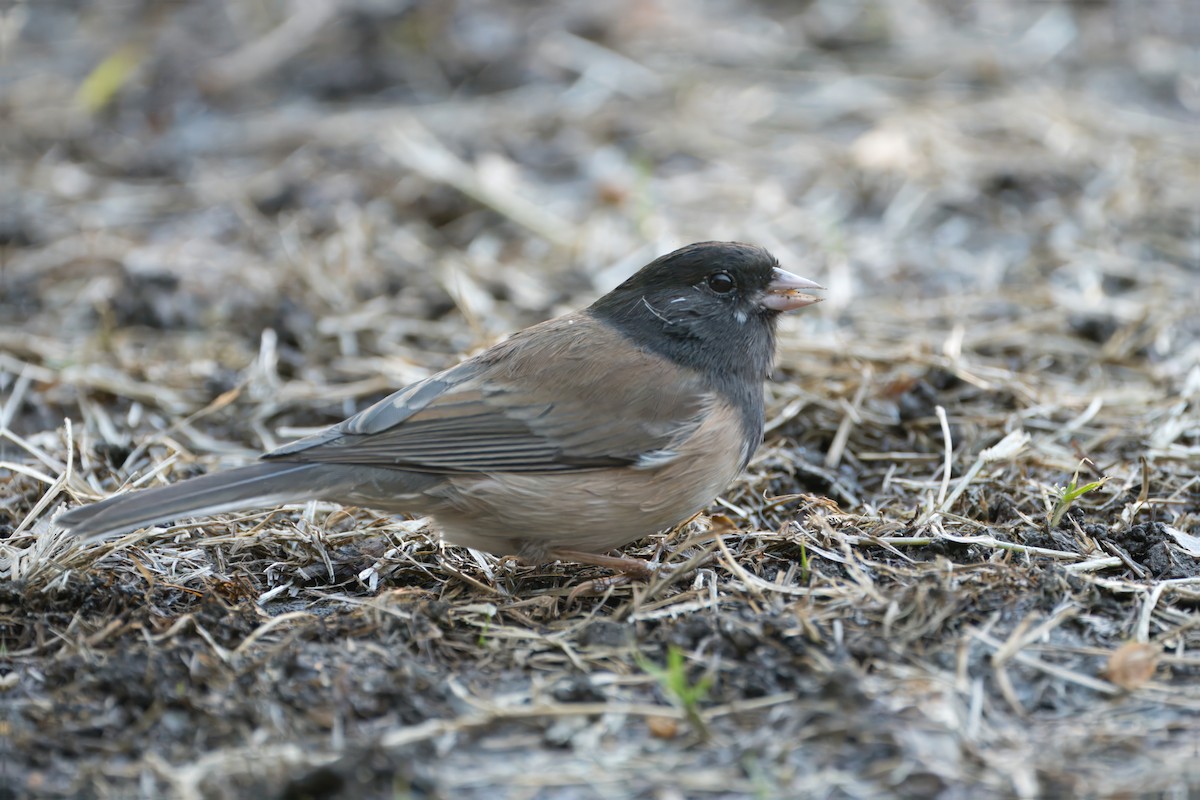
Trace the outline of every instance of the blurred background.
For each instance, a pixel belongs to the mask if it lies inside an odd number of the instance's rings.
[[[787,267],[830,286],[825,307],[788,323],[815,336],[869,336],[848,326],[877,296],[901,314],[895,334],[915,337],[940,298],[995,294],[986,314],[1012,314],[998,304],[1053,305],[1088,334],[1109,335],[1147,311],[1146,284],[1169,284],[1196,296],[1200,13],[1186,0],[1059,3],[818,0],[811,2],[405,2],[381,0],[139,2],[42,0],[3,4],[3,161],[0,165],[0,304],[10,376],[18,359],[50,353],[14,353],[13,336],[53,337],[80,369],[120,355],[94,333],[152,329],[142,346],[175,350],[188,332],[210,332],[230,348],[206,363],[187,354],[157,368],[221,383],[257,353],[263,328],[278,335],[281,369],[332,363],[337,381],[361,376],[352,359],[366,352],[395,356],[388,369],[398,371],[407,346],[456,354],[605,291],[642,263],[685,242],[713,238],[752,241],[773,250]],[[55,427],[62,408],[37,421]]]
[[[224,796],[325,796],[322,780],[393,796],[492,797],[500,784],[525,797],[682,797],[723,785],[735,796],[1091,796],[1196,787],[1196,559],[1166,533],[1200,529],[1200,13],[1195,0],[639,0],[532,2],[472,0],[0,0],[0,726],[0,760],[27,791]],[[578,570],[523,571],[437,544],[416,522],[321,508],[210,525],[207,538],[176,536],[110,553],[46,536],[48,515],[69,502],[235,463],[345,415],[524,326],[587,303],[659,254],[704,239],[738,239],[768,247],[788,269],[827,285],[826,302],[784,319],[763,450],[716,510],[736,518],[723,561],[653,595],[627,587],[591,606],[564,601]],[[670,708],[642,660],[666,663],[668,643],[713,677],[714,738],[704,743],[619,715],[523,717],[499,727],[511,700]],[[1133,639],[1164,659],[1157,681],[1129,699],[1101,672],[1110,653]],[[1083,481],[1110,476],[1061,527],[1045,522],[1057,491],[1083,469]],[[1023,432],[1017,451],[985,464],[986,449]],[[953,514],[934,514],[954,475]]]

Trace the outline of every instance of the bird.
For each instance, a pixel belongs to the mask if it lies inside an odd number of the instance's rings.
[[[785,270],[767,250],[751,244],[709,241],[691,244],[657,258],[586,308],[529,327],[458,364],[401,389],[334,426],[264,454],[255,464],[122,494],[59,514],[52,524],[89,541],[101,540],[172,520],[314,500],[431,517],[446,542],[538,565],[559,561],[624,569],[633,561],[610,553],[632,542],[670,528],[704,510],[745,469],[764,436],[764,385],[774,362],[777,321],[780,314],[818,302],[819,284]]]

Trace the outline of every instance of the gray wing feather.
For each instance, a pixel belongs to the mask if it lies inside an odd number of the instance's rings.
[[[712,396],[697,380],[662,382],[663,362],[656,356],[635,350],[605,372],[595,370],[595,348],[613,344],[604,339],[619,335],[595,325],[578,325],[562,317],[521,333],[478,357],[398,391],[333,428],[283,447],[263,457],[269,460],[350,464],[437,474],[504,472],[554,472],[636,464],[647,453],[665,450],[694,430]],[[557,327],[557,336],[538,335],[537,328]]]

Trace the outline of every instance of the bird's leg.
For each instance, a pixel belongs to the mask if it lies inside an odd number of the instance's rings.
[[[546,547],[544,543],[527,541],[520,549],[516,557],[520,563],[531,565],[541,565],[555,560],[600,567],[613,570],[616,574],[583,582],[570,591],[569,599],[573,600],[583,594],[592,594],[635,581],[648,582],[656,575],[656,564],[638,559],[563,548]]]
[[[649,581],[656,573],[655,566],[641,559],[593,553],[559,548],[552,548],[547,551],[547,556],[554,559],[588,565],[602,567],[616,571],[629,580]]]
[[[657,574],[655,565],[640,559],[555,548],[548,551],[547,555],[555,559],[601,567],[614,570],[616,574],[586,581],[576,586],[568,595],[568,602],[573,602],[582,595],[600,594],[610,589],[636,581],[648,582]]]

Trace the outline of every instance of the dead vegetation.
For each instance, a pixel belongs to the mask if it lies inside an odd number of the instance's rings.
[[[1047,4],[915,2],[512,4],[478,2],[278,4],[230,0],[138,10],[133,4],[20,4],[6,9],[1,184],[17,191],[0,205],[0,735],[0,796],[530,797],[1184,796],[1200,789],[1200,302],[1195,17],[1183,2]],[[566,565],[532,569],[440,545],[422,522],[320,504],[195,521],[82,548],[48,526],[64,505],[236,463],[349,412],[518,328],[588,301],[646,260],[682,242],[711,238],[752,240],[830,288],[826,303],[786,323],[763,445],[749,471],[706,516],[626,551],[663,562],[659,580],[574,599],[572,589],[603,572]]]

